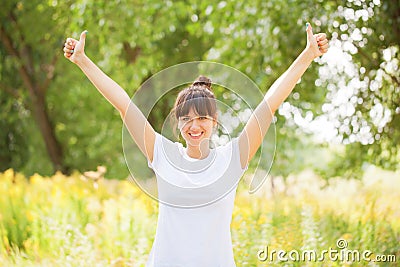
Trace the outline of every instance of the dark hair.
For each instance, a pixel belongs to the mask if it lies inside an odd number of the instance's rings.
[[[175,118],[179,120],[179,117],[187,115],[193,107],[195,113],[201,116],[210,116],[215,118],[217,111],[216,103],[216,99],[211,89],[212,83],[211,79],[204,76],[199,76],[190,86],[180,91],[176,99],[173,109],[175,114]]]

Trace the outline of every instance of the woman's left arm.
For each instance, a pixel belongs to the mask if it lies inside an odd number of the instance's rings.
[[[311,25],[307,24],[307,46],[290,66],[273,84],[264,97],[263,101],[259,104],[253,113],[239,136],[239,143],[240,157],[242,168],[244,168],[250,161],[260,146],[273,118],[275,112],[292,91],[296,84],[314,59],[322,55],[327,52],[329,46],[326,34],[322,33],[317,34],[313,34]]]

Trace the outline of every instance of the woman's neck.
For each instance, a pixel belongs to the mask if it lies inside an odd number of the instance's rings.
[[[196,159],[202,159],[206,158],[209,154],[210,153],[210,149],[208,143],[206,142],[202,142],[200,146],[191,146],[188,144],[186,148],[186,152],[189,157]]]

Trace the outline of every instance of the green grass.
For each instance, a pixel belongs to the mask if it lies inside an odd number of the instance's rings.
[[[400,196],[397,191],[400,186],[399,173],[386,172],[371,168],[362,180],[346,180],[339,178],[330,179],[328,184],[309,171],[285,180],[275,176],[275,189],[273,195],[268,180],[262,188],[254,194],[248,194],[246,182],[250,177],[247,173],[239,186],[231,225],[235,259],[238,266],[398,266],[400,255]],[[90,181],[82,179],[78,173],[68,177],[58,173],[51,177],[43,177],[36,175],[27,178],[11,170],[0,174],[0,266],[144,266],[155,235],[158,209],[156,202],[138,189],[134,184],[127,181],[101,180],[97,185]],[[350,250],[370,250],[372,260],[377,254],[396,255],[396,262],[376,263],[361,262],[347,263],[330,260],[327,256],[323,262],[313,261],[277,261],[260,261],[257,257],[257,252],[267,246],[269,251],[276,250],[295,251],[314,250],[318,253],[329,248],[338,249],[336,243],[339,238],[345,239]]]

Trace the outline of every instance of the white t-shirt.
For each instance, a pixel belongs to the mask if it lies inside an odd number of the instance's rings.
[[[247,168],[241,169],[238,139],[234,138],[225,145],[212,149],[207,157],[200,160],[191,158],[186,154],[186,150],[181,143],[171,141],[156,132],[156,137],[153,158],[153,162],[148,162],[149,166],[156,173],[159,204],[159,211],[156,235],[146,266],[153,267],[228,267],[235,266],[231,239],[230,226],[236,191],[239,180]]]

